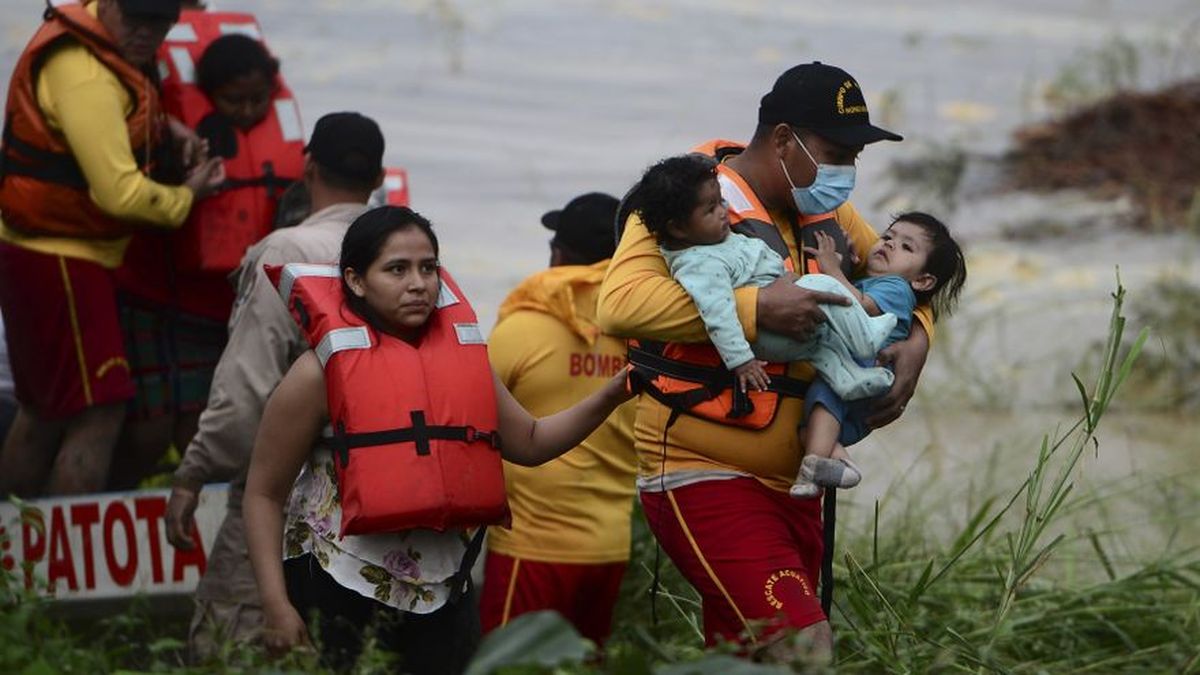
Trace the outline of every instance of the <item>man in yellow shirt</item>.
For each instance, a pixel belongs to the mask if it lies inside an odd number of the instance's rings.
[[[758,396],[756,406],[775,406],[754,416],[763,426],[754,428],[725,415],[700,416],[699,408],[670,409],[653,396],[676,402],[660,388],[638,398],[634,440],[639,457],[638,486],[648,523],[663,548],[702,597],[706,641],[734,640],[773,659],[788,661],[801,656],[784,637],[789,629],[807,633],[814,657],[825,657],[831,649],[832,633],[815,594],[823,544],[818,500],[792,500],[786,491],[803,455],[797,430],[804,406],[796,388],[790,396]],[[787,70],[760,103],[758,126],[748,146],[717,140],[698,149],[719,159],[718,180],[735,230],[762,238],[799,272],[810,270],[802,246],[815,247],[816,231],[833,236],[848,266],[855,251],[861,261],[878,236],[846,200],[854,184],[854,162],[865,144],[901,138],[871,124],[859,84],[842,69],[814,62]],[[608,333],[667,343],[661,355],[711,350],[703,323],[688,294],[671,277],[654,239],[635,216],[630,218],[600,291],[599,324]],[[739,317],[750,341],[764,329],[803,340],[824,317],[817,303],[838,301],[835,297],[803,290],[784,278],[764,288],[742,287],[735,292]],[[895,384],[869,423],[878,427],[895,419],[912,393],[925,359],[931,322],[929,311],[922,311],[908,341],[891,346],[879,357],[895,365]],[[807,362],[789,365],[786,376],[799,388],[814,375]],[[712,393],[705,401],[728,395],[729,376],[723,394]],[[630,360],[638,366],[639,352],[631,351]],[[675,372],[698,369],[693,362]]]
[[[159,107],[152,71],[156,51],[179,12],[179,0],[96,0],[85,5],[64,1],[48,7],[45,21],[20,57],[10,83],[0,164],[0,306],[5,316],[19,410],[0,457],[0,491],[26,496],[91,492],[104,486],[111,454],[124,416],[124,402],[134,393],[116,313],[112,270],[119,266],[132,229],[140,224],[175,228],[184,221],[194,200],[222,179],[219,160],[200,161],[196,152],[184,162],[194,166],[183,186],[165,186],[146,177],[157,147],[167,141],[167,122]]]
[[[588,638],[601,645],[610,634],[612,613],[630,553],[630,529],[636,466],[632,437],[633,405],[628,401],[579,446],[558,459],[534,469],[505,464],[505,475],[513,521],[511,529],[490,529],[481,606],[482,629],[489,631],[524,613],[547,609],[557,610]],[[615,247],[614,224],[618,201],[610,195],[591,193],[573,199],[564,209],[546,213],[542,222],[556,233],[551,243],[551,268],[527,279],[511,292],[500,308],[500,318],[489,339],[489,356],[494,370],[517,399],[534,415],[547,415],[565,409],[604,386],[605,382],[626,366],[625,342],[602,334],[595,324],[597,293],[605,269]]]

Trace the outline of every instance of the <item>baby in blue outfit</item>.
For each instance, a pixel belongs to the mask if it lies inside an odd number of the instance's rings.
[[[966,278],[965,260],[960,248],[941,221],[925,212],[911,212],[898,215],[871,249],[866,260],[866,277],[851,283],[842,272],[832,239],[818,232],[818,247],[804,250],[815,258],[822,272],[831,276],[851,292],[871,316],[888,313],[897,316],[896,326],[879,349],[908,338],[916,304],[929,303],[936,318],[947,315],[952,311]],[[845,448],[864,438],[871,430],[864,424],[873,402],[842,395],[822,379],[813,382],[805,396],[804,446],[806,453],[796,480],[789,492],[795,497],[803,498],[819,496],[822,487],[853,487],[861,480],[861,472],[851,460]],[[867,363],[876,363],[873,356]]]
[[[639,201],[656,204],[657,208],[640,210],[644,224],[656,237],[673,275],[692,298],[726,367],[734,372],[739,387],[762,390],[769,382],[765,362],[809,361],[820,375],[805,395],[805,456],[791,494],[800,498],[819,495],[822,487],[854,487],[862,477],[845,448],[868,434],[864,422],[870,398],[886,393],[894,379],[889,369],[874,365],[878,351],[907,337],[917,302],[931,302],[937,315],[951,308],[966,278],[962,254],[942,223],[928,214],[915,213],[900,215],[872,248],[867,261],[867,277],[852,284],[840,269],[840,259],[831,236],[817,232],[817,247],[803,249],[817,261],[823,273],[800,276],[794,283],[806,289],[841,294],[854,300],[849,306],[822,305],[827,318],[812,338],[802,342],[763,331],[753,344],[747,341],[737,316],[733,288],[749,285],[765,286],[787,272],[782,258],[760,240],[732,232],[712,161],[694,154],[666,159],[648,170],[639,187]],[[687,217],[666,217],[664,212],[672,210]]]

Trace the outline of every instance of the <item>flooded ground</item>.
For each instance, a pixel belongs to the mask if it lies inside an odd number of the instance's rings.
[[[782,70],[798,61],[823,60],[855,73],[867,93],[875,120],[906,135],[905,143],[874,146],[862,156],[856,202],[878,227],[897,207],[936,207],[892,194],[887,169],[894,160],[917,157],[933,145],[962,147],[976,156],[996,155],[1006,147],[1012,128],[1050,114],[1061,101],[1109,83],[1155,86],[1200,71],[1200,9],[1193,0],[1003,0],[903,2],[872,0],[847,4],[753,0],[631,1],[461,0],[219,0],[218,7],[256,12],[310,125],[325,112],[355,108],[380,120],[388,140],[387,161],[408,168],[414,205],[433,220],[442,238],[445,262],[472,296],[483,322],[490,326],[506,289],[545,264],[549,249],[539,215],[585,190],[621,193],[648,163],[712,137],[746,139],[754,127],[758,99]],[[1041,435],[1069,416],[1062,407],[1078,399],[1069,375],[1106,331],[1117,264],[1133,305],[1155,301],[1152,284],[1163,279],[1200,283],[1200,245],[1194,235],[1129,233],[1110,223],[1123,204],[1094,204],[1079,196],[992,195],[967,185],[948,219],[963,234],[971,274],[962,311],[942,326],[918,401],[903,420],[864,443],[859,453],[869,477],[854,501],[866,504],[902,475],[917,481],[962,481],[1000,448],[1019,461],[998,470],[1005,476],[1025,472]],[[1200,457],[1194,415],[1126,412],[1105,426],[1100,456],[1087,461],[1083,480],[1099,484],[1123,477],[1150,485],[1158,477],[1198,476]],[[0,71],[7,73],[41,13],[40,0],[2,0]],[[1014,239],[1003,234],[1049,220],[1053,236]],[[1195,523],[1195,499],[1174,515]]]

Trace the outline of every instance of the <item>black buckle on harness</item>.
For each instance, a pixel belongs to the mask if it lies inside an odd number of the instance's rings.
[[[499,431],[481,431],[472,426],[428,425],[424,411],[415,410],[410,412],[411,426],[397,429],[349,434],[345,432],[344,422],[337,422],[331,444],[344,468],[349,462],[349,451],[356,448],[377,446],[408,442],[414,443],[417,456],[427,456],[431,454],[430,440],[447,440],[467,442],[484,441],[496,450],[502,449]]]
[[[500,435],[498,431],[486,432],[480,431],[473,426],[469,425],[464,428],[465,442],[470,443],[481,441],[488,443],[492,448],[497,450],[501,449]]]

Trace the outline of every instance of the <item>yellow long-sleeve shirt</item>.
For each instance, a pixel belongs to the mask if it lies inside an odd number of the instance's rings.
[[[114,73],[107,68],[84,46],[71,40],[51,51],[42,66],[37,79],[37,101],[49,126],[64,137],[89,186],[89,196],[99,208],[117,218],[168,227],[178,227],[185,221],[193,201],[193,193],[188,187],[160,185],[142,174],[134,157],[125,121],[135,102]],[[0,213],[0,240],[38,252],[87,260],[111,269],[120,266],[129,238],[102,240],[28,235],[5,226]],[[87,7],[94,15],[97,5],[93,3]]]
[[[803,416],[803,400],[783,397],[773,422],[763,430],[751,430],[681,415],[664,437],[663,431],[671,411],[647,395],[638,397],[634,436],[639,458],[639,475],[644,479],[677,472],[737,472],[753,475],[770,487],[785,491],[795,477],[803,451],[797,427]],[[672,278],[655,240],[636,216],[631,217],[600,289],[598,320],[600,327],[610,334],[662,341],[707,342],[706,329],[688,293]],[[835,217],[862,262],[879,236],[849,202],[835,211]],[[757,337],[756,314],[758,288],[746,287],[734,290],[739,318],[749,341]],[[770,214],[787,245],[796,269],[804,269],[793,231],[785,215]],[[811,380],[814,374],[808,363],[797,363],[789,366],[789,376]],[[932,338],[933,332],[932,315],[928,307],[918,307],[915,316]]]
[[[587,564],[628,561],[630,546],[630,523],[635,487],[636,460],[632,437],[634,406],[630,401],[619,408],[579,446],[555,460],[533,469],[505,463],[506,486],[513,515],[512,530],[489,529],[489,547],[496,552],[526,560]],[[556,267],[529,278],[514,290],[501,308],[501,318],[489,338],[489,356],[494,370],[520,403],[536,416],[550,415],[572,405],[596,391],[625,366],[625,341],[602,335],[594,325],[596,298],[604,264],[591,267]]]

